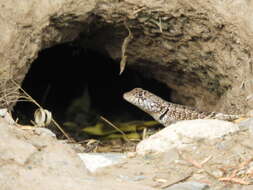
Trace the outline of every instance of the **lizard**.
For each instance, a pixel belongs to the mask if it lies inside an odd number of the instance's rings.
[[[241,118],[243,116],[237,115],[233,115],[225,114],[217,112],[209,112],[201,111],[196,108],[188,106],[182,105],[177,104],[166,101],[158,96],[148,91],[141,88],[135,88],[130,91],[123,94],[123,98],[130,103],[136,106],[151,116],[157,121],[165,126],[168,126],[176,121],[183,120],[206,119],[215,119],[231,121]]]

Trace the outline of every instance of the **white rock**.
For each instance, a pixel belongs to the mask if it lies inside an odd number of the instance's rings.
[[[4,108],[0,109],[0,117],[4,117],[8,112],[7,108]]]
[[[47,136],[51,137],[56,138],[56,136],[51,130],[46,128],[34,127],[34,132],[39,135],[42,136]]]
[[[93,173],[97,171],[100,167],[101,168],[109,166],[120,163],[126,157],[124,154],[116,153],[80,153],[78,154],[81,159],[84,163],[86,167],[89,171]]]
[[[198,120],[194,120],[180,121],[174,124],[173,124],[157,133],[142,141],[137,145],[137,153],[142,155],[147,153],[154,152],[158,153],[159,152],[165,152],[172,148],[176,147],[177,148],[181,148],[191,144],[197,140],[202,138],[207,139],[213,139],[221,137],[228,134],[233,133],[239,130],[239,128],[235,123],[220,120],[204,119],[200,119]]]
[[[3,108],[1,109],[0,110],[0,117],[4,119],[5,119],[6,122],[8,122],[8,124],[14,125],[15,123],[15,121],[13,119],[11,114],[9,113],[7,108]]]

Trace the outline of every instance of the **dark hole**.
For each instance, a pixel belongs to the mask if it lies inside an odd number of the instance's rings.
[[[142,87],[168,99],[169,95],[166,87],[154,80],[144,78],[137,72],[127,67],[123,74],[119,77],[119,63],[113,60],[108,56],[90,49],[85,49],[77,46],[73,43],[69,43],[60,45],[41,51],[37,59],[32,65],[24,81],[22,86],[42,107],[51,111],[55,119],[60,125],[69,120],[74,120],[84,127],[88,125],[94,125],[95,118],[102,116],[113,122],[118,121],[122,122],[134,120],[152,120],[149,116],[124,100],[122,97],[123,93],[137,87]],[[23,102],[18,102],[14,108],[14,116],[19,119],[19,123],[24,124],[28,124],[33,118],[33,113],[37,107],[31,103]],[[73,102],[80,97],[85,97],[83,104],[79,102],[79,108],[74,112],[67,115]],[[79,119],[75,118],[79,115]]]

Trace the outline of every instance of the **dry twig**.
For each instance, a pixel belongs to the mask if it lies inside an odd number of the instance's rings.
[[[111,122],[104,117],[102,116],[100,116],[100,118],[112,127],[123,135],[124,140],[127,140],[125,141],[130,142],[125,133],[116,126]]]
[[[23,98],[24,99],[20,101],[28,101],[33,103],[38,107],[43,110],[44,110],[37,101],[32,98],[20,85],[13,80],[12,79],[12,83],[24,94],[24,96],[20,95],[22,96],[19,96],[19,98]],[[63,134],[70,142],[73,142],[74,141],[60,126],[52,117],[52,122]]]
[[[127,29],[129,34],[128,35],[124,40],[123,44],[122,45],[122,54],[120,64],[120,71],[119,75],[121,75],[122,74],[124,70],[126,65],[127,57],[125,54],[126,54],[126,50],[130,41],[134,38],[133,37],[132,33],[129,28],[126,22],[125,21],[125,26]]]

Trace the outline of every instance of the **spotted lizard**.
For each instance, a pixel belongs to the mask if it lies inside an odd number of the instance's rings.
[[[201,111],[193,107],[192,107],[176,104],[166,101],[152,93],[146,90],[140,88],[136,88],[128,92],[124,93],[123,98],[130,103],[136,106],[151,116],[157,121],[165,126],[167,126],[176,121],[182,120],[205,119],[215,119],[231,121],[241,118],[243,116],[237,115],[230,115],[221,113],[213,112],[207,112]]]

